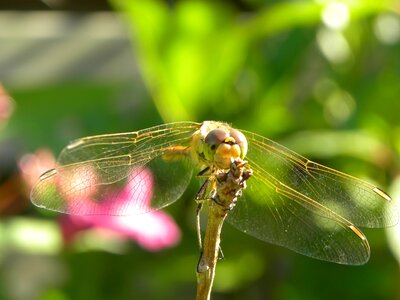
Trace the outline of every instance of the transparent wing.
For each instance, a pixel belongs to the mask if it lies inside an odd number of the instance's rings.
[[[101,214],[114,215],[128,215],[141,213],[167,206],[179,198],[186,188],[191,179],[193,168],[190,155],[190,143],[192,135],[198,128],[200,124],[188,122],[178,122],[154,127],[135,132],[94,136],[76,140],[66,147],[59,156],[56,168],[48,171],[41,176],[39,183],[32,189],[31,200],[35,205],[59,212],[83,215]]]
[[[398,219],[397,211],[391,202],[389,196],[375,186],[346,174],[315,163],[272,141],[250,132],[242,131],[247,137],[249,144],[249,151],[247,159],[254,174],[247,182],[248,187],[244,192],[244,199],[239,198],[237,205],[228,217],[228,221],[239,229],[265,241],[284,246],[295,251],[311,257],[346,264],[363,264],[369,259],[369,246],[365,237],[355,224],[368,227],[381,227],[396,224]]]

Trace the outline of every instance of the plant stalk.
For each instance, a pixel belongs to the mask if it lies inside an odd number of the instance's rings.
[[[239,159],[232,161],[229,171],[220,171],[215,177],[216,188],[213,192],[212,199],[209,200],[208,211],[208,217],[207,226],[202,249],[197,269],[197,295],[196,300],[208,300],[210,299],[220,247],[220,235],[224,221],[229,212],[235,205],[237,200],[245,186],[245,182],[251,175],[251,170],[245,170],[246,162]]]

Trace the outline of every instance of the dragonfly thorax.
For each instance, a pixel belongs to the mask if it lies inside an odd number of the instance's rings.
[[[232,128],[227,124],[219,122],[205,121],[197,132],[193,136],[192,144],[193,153],[198,161],[202,164],[212,168],[213,169],[229,169],[232,160],[239,158],[243,160],[247,152],[247,141],[244,135],[239,131]]]

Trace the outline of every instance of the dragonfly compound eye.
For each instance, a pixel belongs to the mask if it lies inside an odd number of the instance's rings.
[[[225,130],[217,128],[210,131],[207,135],[205,139],[205,143],[209,146],[212,151],[215,151],[218,146],[226,140],[229,136],[227,132]]]
[[[234,139],[236,143],[240,148],[241,153],[240,154],[241,160],[242,158],[243,160],[247,153],[248,147],[247,139],[243,133],[237,130],[233,129],[231,129],[230,132],[230,136]]]

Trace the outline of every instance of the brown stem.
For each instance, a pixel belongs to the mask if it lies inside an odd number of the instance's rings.
[[[223,223],[228,213],[234,206],[241,192],[245,187],[245,182],[251,175],[251,170],[244,170],[245,162],[239,159],[232,162],[229,171],[222,171],[217,174],[215,180],[216,186],[213,199],[209,201],[207,226],[201,256],[197,268],[197,279],[198,283],[196,300],[209,300],[210,298],[220,246],[220,236]]]
[[[220,243],[220,235],[223,223],[227,214],[227,211],[224,212],[219,205],[211,201],[209,209],[207,227],[203,244],[203,248],[197,269],[197,279],[198,283],[196,300],[206,300],[210,299],[211,292],[215,273],[215,269],[218,258]]]

